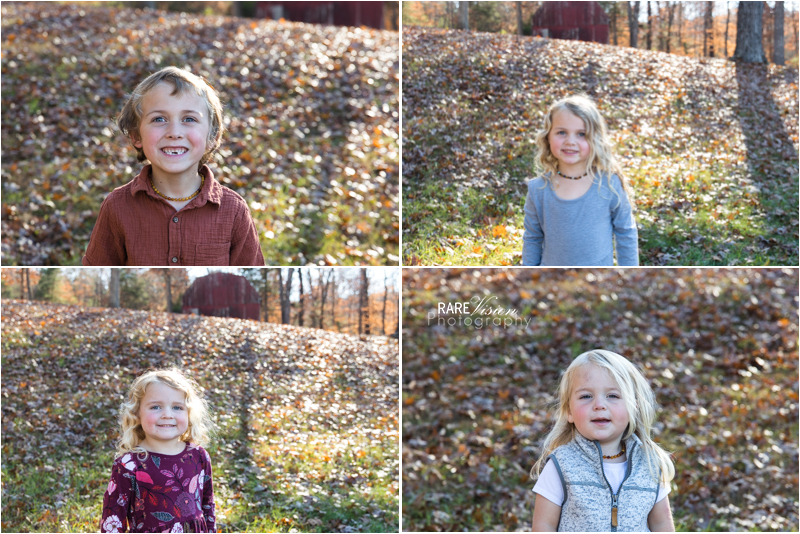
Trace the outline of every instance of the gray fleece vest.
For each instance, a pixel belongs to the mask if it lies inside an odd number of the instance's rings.
[[[576,439],[558,448],[548,457],[548,461],[553,461],[561,479],[565,497],[561,510],[558,531],[577,532],[649,532],[647,518],[657,500],[659,485],[650,475],[641,447],[641,441],[634,435],[625,441],[628,462],[624,479],[615,495],[605,476],[602,465],[602,453],[599,442],[591,441],[576,432]],[[616,515],[616,526],[612,523]]]

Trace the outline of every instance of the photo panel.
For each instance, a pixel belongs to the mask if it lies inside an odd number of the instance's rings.
[[[549,2],[405,2],[402,10],[403,134],[403,264],[411,266],[798,266],[798,211],[797,4],[723,3]]]
[[[402,425],[402,530],[407,531],[527,531],[533,525],[535,506],[562,508],[537,485],[543,463],[552,453],[569,481],[567,504],[552,526],[572,531],[611,530],[615,520],[620,530],[644,523],[654,531],[655,510],[656,486],[642,463],[645,440],[665,450],[675,473],[657,495],[670,506],[677,531],[720,530],[787,531],[796,529],[798,410],[798,271],[789,269],[454,269],[406,268],[403,272]],[[588,498],[611,504],[610,487],[601,477],[610,476],[622,460],[631,464],[631,480],[618,489],[619,515],[602,505],[590,514],[575,511]],[[633,417],[620,415],[620,397],[634,400]],[[586,401],[604,417],[584,421]],[[644,511],[632,503],[633,495],[649,495]],[[647,391],[653,391],[656,408],[648,412]],[[620,447],[625,443],[627,452],[606,451],[607,442]],[[637,425],[636,438],[625,436],[631,420]],[[559,393],[565,378],[566,400]],[[623,389],[628,382],[640,389]]]
[[[310,268],[256,269],[94,269],[84,268],[2,269],[2,422],[3,530],[21,532],[180,531],[259,532],[397,532],[399,527],[399,340],[400,270],[396,268]],[[165,369],[174,374],[150,376]]]
[[[279,266],[298,265],[347,266],[395,266],[399,264],[399,2],[390,2],[304,3],[289,2],[167,2],[110,4],[14,2],[3,3],[2,193],[2,264],[8,266]]]

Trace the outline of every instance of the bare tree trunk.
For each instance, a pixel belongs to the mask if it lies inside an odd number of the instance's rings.
[[[331,269],[326,272],[325,281],[321,288],[321,294],[320,298],[321,302],[320,309],[319,328],[324,330],[324,325],[325,303],[327,299],[328,294],[332,278],[335,270]]]
[[[359,310],[358,319],[358,333],[360,336],[363,332],[363,328],[364,304],[364,290],[366,283],[365,279],[366,275],[366,271],[364,267],[360,269],[361,275],[361,285],[359,293],[358,306]]]
[[[766,57],[763,50],[762,39],[763,23],[762,19],[764,3],[762,2],[747,1],[739,3],[737,18],[737,25],[736,48],[732,59],[736,60],[740,60],[747,63],[767,63]]]
[[[652,49],[652,28],[653,24],[652,23],[653,19],[651,11],[651,2],[647,0],[647,23],[646,46],[647,51]]]
[[[298,318],[298,326],[303,327],[304,325],[305,299],[304,287],[303,280],[303,274],[301,269],[298,273],[299,285],[300,294],[299,298],[299,302],[300,306]]]
[[[468,1],[461,0],[458,7],[459,11],[459,25],[461,30],[469,31],[469,18]]]
[[[384,336],[388,335],[387,334],[386,329],[386,311],[388,296],[388,277],[386,271],[384,271],[384,294],[382,314],[382,331]]]
[[[618,45],[617,34],[617,23],[618,3],[614,1],[611,6],[610,21],[610,28],[612,35],[613,45],[616,46]]]
[[[627,2],[628,10],[628,20],[630,36],[629,46],[632,48],[637,48],[638,44],[638,22],[640,6],[640,2]]]
[[[263,322],[269,322],[269,315],[268,298],[269,294],[268,283],[268,271],[265,267],[261,270],[262,276],[262,299],[264,312],[263,317]]]
[[[726,9],[727,13],[726,22],[725,32],[724,45],[724,54],[725,58],[728,58],[728,47],[729,27],[731,10],[730,9],[730,2],[726,2]]]
[[[30,270],[26,269],[26,276],[27,296],[28,300],[33,300],[33,292],[31,284]]]
[[[338,276],[334,270],[334,279],[332,289],[331,324],[340,332],[341,330],[336,322],[336,310],[338,298],[337,286],[338,280]]]
[[[678,2],[678,48],[680,52],[685,53],[685,49],[683,45],[682,38],[682,28],[684,17],[683,19],[684,2]]]
[[[307,268],[306,273],[307,278],[308,294],[309,295],[308,299],[309,303],[308,307],[309,321],[309,326],[314,327],[317,322],[315,315],[316,315],[314,305],[313,305],[315,297],[314,292],[315,289],[313,283],[311,275],[311,268]]]
[[[671,34],[674,17],[675,6],[676,2],[667,2],[668,8],[668,23],[666,39],[666,52],[669,53],[671,52]]]
[[[713,10],[714,2],[706,2],[705,8],[704,27],[704,34],[703,38],[704,44],[704,56],[709,57],[715,57],[714,44],[713,15]]]
[[[800,42],[800,38],[798,30],[798,26],[799,26],[798,22],[797,11],[795,11],[790,18],[792,22],[792,27],[794,31],[794,40],[793,42],[795,46],[795,51],[797,55],[798,51],[798,42]]]
[[[282,324],[291,324],[291,309],[290,298],[294,268],[289,268],[288,277],[284,285],[282,278],[281,269],[278,270],[279,276],[281,311],[281,320]]]
[[[120,270],[117,268],[110,268],[110,278],[109,287],[110,301],[109,306],[112,308],[120,308]]]
[[[96,274],[95,287],[95,306],[101,306],[103,299],[102,300],[103,292],[102,281],[100,276]]]
[[[773,52],[773,63],[777,65],[784,65],[784,1],[776,1],[774,11],[774,29]]]
[[[20,298],[21,300],[25,300],[25,282],[26,272],[27,272],[25,268],[20,268]]]
[[[166,292],[166,299],[167,303],[166,310],[168,313],[172,312],[172,305],[171,282],[171,278],[172,274],[170,269],[166,268],[163,272],[165,282]]]
[[[517,31],[517,36],[522,36],[523,34],[522,10],[522,6],[520,1],[515,2],[516,6]]]

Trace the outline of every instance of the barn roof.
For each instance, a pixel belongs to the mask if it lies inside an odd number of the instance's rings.
[[[585,2],[575,1],[551,1],[543,2],[543,6],[532,15],[533,27],[591,26],[596,25],[607,25],[609,21],[608,16],[598,2],[592,1]]]

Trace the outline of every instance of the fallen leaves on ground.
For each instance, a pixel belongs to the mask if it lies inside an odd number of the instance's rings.
[[[320,330],[241,320],[58,305],[4,300],[2,322],[2,415],[3,529],[13,531],[96,531],[118,431],[117,414],[123,396],[135,377],[151,367],[179,366],[204,389],[218,433],[208,448],[212,458],[219,529],[226,531],[384,531],[396,529],[398,502],[398,341],[381,337],[362,338]]]
[[[647,269],[631,270],[409,269],[404,270],[403,363],[403,531],[527,531],[531,524],[534,481],[528,476],[553,421],[552,417],[559,377],[576,355],[595,348],[607,348],[623,355],[642,368],[661,405],[653,431],[654,439],[673,455],[677,473],[669,497],[678,530],[796,530],[798,525],[798,272],[786,269],[735,270]],[[480,307],[516,309],[520,320],[503,326],[466,324],[469,317],[497,320],[501,317],[459,313],[455,304],[473,300],[469,313]],[[447,315],[436,317],[441,302]]]
[[[748,65],[719,59],[695,58],[594,43],[412,27],[403,29],[403,175],[405,256],[422,255],[424,264],[460,263],[457,252],[427,250],[430,241],[470,238],[470,233],[484,229],[484,217],[498,218],[497,223],[522,228],[525,182],[536,176],[534,138],[551,103],[570,94],[585,92],[595,99],[608,124],[617,155],[635,193],[642,263],[651,265],[762,264],[797,265],[798,250],[798,68]],[[432,202],[443,202],[447,208],[430,213]],[[465,208],[463,198],[478,197]],[[497,264],[501,255],[488,260]],[[521,235],[515,245],[521,249]]]
[[[255,219],[268,264],[398,264],[399,198],[398,147],[399,37],[397,32],[99,6],[8,2],[2,5],[3,54],[2,114],[2,260],[4,265],[59,265],[79,263],[103,199],[112,190],[130,181],[141,169],[134,152],[113,122],[128,96],[142,79],[165,66],[175,65],[205,77],[219,93],[224,106],[226,133],[211,168],[220,181],[244,197]]]

